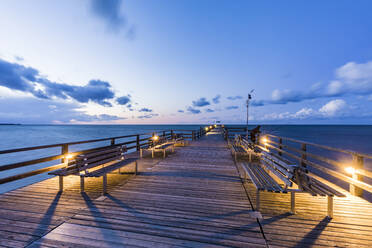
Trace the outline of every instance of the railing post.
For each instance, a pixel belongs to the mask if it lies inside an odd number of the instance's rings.
[[[359,169],[363,169],[364,167],[364,163],[363,158],[362,156],[354,155],[353,156],[353,166],[356,171]],[[349,188],[352,195],[359,196],[361,197],[363,194],[363,189],[360,188],[352,184],[351,183]],[[352,178],[359,181],[363,181],[363,176],[359,174],[354,172],[352,175]]]
[[[283,149],[282,144],[283,143],[282,138],[279,138],[279,142],[280,146],[279,144],[279,149],[282,150]],[[282,156],[282,152],[280,151],[278,152],[279,156]]]
[[[194,142],[195,138],[195,131],[192,131],[192,139]]]
[[[171,139],[172,139],[176,138],[174,137],[174,133],[173,130],[169,131],[171,132]]]
[[[166,133],[167,132],[163,131],[163,137],[166,138]]]
[[[111,141],[111,146],[115,145],[115,138],[112,138]]]
[[[136,135],[136,151],[139,151],[140,149],[140,135]]]
[[[301,165],[302,167],[306,167],[306,163],[303,161],[307,160],[306,151],[307,151],[306,144],[302,143],[304,144],[301,144],[301,149],[303,152],[301,155]]]
[[[65,155],[65,157],[68,153],[68,144],[63,144],[61,148],[61,155]],[[65,162],[65,158],[62,158],[61,161],[63,164]]]

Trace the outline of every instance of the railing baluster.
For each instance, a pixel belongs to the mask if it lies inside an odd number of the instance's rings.
[[[307,159],[306,153],[307,149],[307,148],[306,144],[302,143],[301,145],[301,149],[303,152],[301,156],[301,160],[300,162],[301,166],[306,167],[306,163],[304,161],[308,160]]]
[[[353,156],[353,166],[355,169],[356,170],[360,169],[364,169],[364,159],[362,156],[354,155]],[[360,188],[352,184],[351,183],[349,189],[351,194],[357,196],[362,196],[363,194],[363,189]],[[353,179],[360,180],[358,181],[363,181],[363,176],[357,173],[353,173],[352,175]]]
[[[68,153],[68,144],[63,144],[61,147],[61,155],[62,155],[66,156]],[[66,158],[65,157],[61,159],[61,163],[64,163]]]
[[[136,150],[139,151],[140,149],[140,135],[136,135]]]

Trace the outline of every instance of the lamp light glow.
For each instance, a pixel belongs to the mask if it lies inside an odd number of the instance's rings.
[[[351,167],[346,167],[345,170],[347,173],[352,175],[355,174],[356,171],[355,168]]]
[[[159,138],[159,136],[155,135],[155,137],[154,135],[152,139],[155,141],[157,141]]]
[[[265,137],[264,136],[261,140],[262,143],[266,145],[268,143],[268,139]]]
[[[65,158],[68,159],[72,159],[73,157],[73,155],[71,154],[67,154]]]

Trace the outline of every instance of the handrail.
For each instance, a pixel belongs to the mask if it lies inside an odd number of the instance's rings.
[[[12,163],[8,164],[0,165],[0,171],[5,171],[28,166],[56,160],[61,160],[61,163],[45,167],[35,170],[21,173],[16,175],[12,175],[4,178],[0,178],[0,185],[6,183],[22,179],[40,174],[66,166],[64,162],[67,157],[67,155],[76,156],[83,153],[93,151],[97,149],[101,149],[106,147],[122,145],[132,145],[127,147],[128,151],[135,148],[138,152],[141,147],[149,145],[149,142],[155,134],[161,137],[172,138],[175,133],[183,132],[182,134],[193,140],[200,138],[208,132],[203,126],[198,129],[190,130],[183,129],[179,130],[159,130],[152,132],[119,136],[104,138],[71,142],[36,146],[11,149],[5,150],[1,150],[0,154],[8,154],[29,151],[60,147],[62,153],[49,156],[36,158],[26,161]],[[100,142],[103,141],[110,141],[110,145],[106,145],[79,151],[69,152],[69,146],[74,145]],[[114,141],[125,138],[135,138],[132,140],[117,143]],[[145,135],[150,137],[143,137]]]
[[[303,141],[287,137],[280,137],[275,135],[269,134],[263,134],[265,135],[276,138],[280,138],[284,140],[288,140],[294,142],[302,144],[305,144],[320,148],[326,149],[332,151],[340,152],[345,153],[349,153],[347,154],[354,155],[364,157],[370,159],[372,159],[372,155],[362,153],[349,150],[331,147],[310,142]]]

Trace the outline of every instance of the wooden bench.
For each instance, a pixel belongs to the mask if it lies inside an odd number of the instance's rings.
[[[235,162],[237,162],[238,157],[244,157],[248,156],[249,157],[249,161],[251,161],[252,151],[250,147],[243,141],[245,140],[240,137],[242,136],[235,136],[234,140],[231,143],[231,150],[232,154],[234,157]]]
[[[182,134],[174,134],[172,141],[175,145],[178,145],[183,146],[188,145],[188,141],[186,140],[185,139]]]
[[[245,171],[245,178],[249,177],[256,189],[256,210],[259,211],[260,207],[260,191],[266,191],[278,193],[284,193],[291,192],[291,213],[295,214],[295,193],[309,193],[314,196],[320,195],[321,196],[327,196],[327,201],[328,205],[327,210],[327,216],[331,218],[333,217],[333,196],[344,197],[345,195],[318,180],[307,171],[307,169],[288,160],[279,155],[272,153],[261,147],[260,158],[260,163],[242,163],[243,170]],[[298,189],[289,189],[288,187],[293,186],[293,183],[297,183]]]
[[[140,158],[144,157],[143,156],[144,151],[151,151],[152,155],[152,158],[154,158],[155,153],[158,152],[162,152],[163,154],[163,158],[167,157],[166,156],[166,151],[168,150],[172,150],[170,151],[174,152],[174,147],[175,143],[164,138],[160,139],[159,139],[158,143],[148,147],[149,148],[141,148],[140,151]]]
[[[84,181],[85,177],[103,177],[103,194],[107,194],[107,174],[115,170],[119,170],[119,174],[121,168],[130,164],[135,163],[135,169],[134,173],[137,174],[137,158],[125,158],[124,154],[127,150],[126,146],[115,146],[111,147],[107,147],[90,152],[78,155],[73,161],[67,162],[66,167],[53,171],[47,174],[59,176],[59,190],[63,192],[63,177],[66,176],[73,175],[80,176],[80,184],[81,192],[84,192]]]

